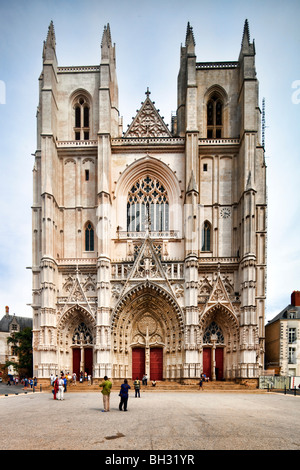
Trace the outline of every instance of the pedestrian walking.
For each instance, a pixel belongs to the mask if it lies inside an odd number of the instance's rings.
[[[135,396],[136,397],[140,397],[140,381],[137,377],[134,382]]]
[[[121,389],[119,394],[120,398],[119,409],[121,412],[123,407],[124,411],[127,411],[128,396],[128,392],[131,387],[130,386],[128,383],[127,379],[124,379],[124,383],[121,385]]]
[[[102,387],[102,391],[101,392],[103,396],[103,412],[107,412],[110,411],[110,396],[112,385],[111,381],[109,380],[107,376],[105,376],[103,382],[98,386]]]
[[[203,390],[203,380],[201,376],[199,383],[199,389]]]

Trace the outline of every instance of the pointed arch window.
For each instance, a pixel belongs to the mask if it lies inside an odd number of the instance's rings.
[[[210,98],[207,104],[207,138],[216,139],[223,137],[223,102],[220,96],[215,92]]]
[[[211,344],[212,342],[212,335],[216,341],[217,344],[224,344],[224,336],[222,330],[218,325],[217,323],[213,321],[206,329],[203,336],[203,343],[206,344]]]
[[[145,230],[147,221],[148,221],[150,230],[153,231],[165,231],[169,230],[169,202],[168,193],[158,179],[147,176],[139,179],[132,187],[128,194],[127,203],[127,231],[132,231],[139,232]]]
[[[202,251],[211,251],[211,224],[207,221],[205,221],[203,225],[202,236]]]
[[[94,251],[94,230],[92,225],[89,221],[86,225],[85,230],[85,251]]]
[[[89,345],[93,344],[93,337],[91,331],[84,322],[81,322],[76,328],[73,335],[72,340],[72,344],[75,345]]]
[[[89,140],[90,136],[90,108],[89,101],[83,96],[79,96],[75,102],[74,109],[74,130],[75,140]]]

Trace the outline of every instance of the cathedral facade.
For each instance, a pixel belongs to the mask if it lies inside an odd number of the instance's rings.
[[[61,371],[91,374],[96,379],[106,375],[114,379],[142,377],[144,373],[154,380],[191,380],[206,374],[211,380],[257,378],[264,363],[264,339],[266,252],[266,169],[261,134],[261,119],[255,63],[255,50],[246,20],[238,60],[226,62],[196,62],[194,32],[189,24],[181,51],[176,115],[172,117],[171,129],[166,125],[150,96],[148,89],[133,121],[124,133],[119,110],[115,52],[109,24],[104,29],[101,45],[101,64],[94,66],[71,67],[57,66],[55,30],[51,21],[43,49],[43,65],[39,83],[39,102],[37,116],[37,147],[33,171],[32,242],[34,374],[41,380]]]

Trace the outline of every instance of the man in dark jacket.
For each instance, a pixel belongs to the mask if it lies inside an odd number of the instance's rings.
[[[127,379],[124,379],[124,383],[121,385],[121,389],[119,395],[120,395],[120,399],[119,410],[122,411],[122,407],[124,407],[124,411],[127,411],[128,393],[129,389],[131,388],[128,383]]]

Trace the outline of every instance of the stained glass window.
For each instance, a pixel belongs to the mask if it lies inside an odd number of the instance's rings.
[[[127,231],[144,231],[146,227],[146,223],[149,222],[149,228],[153,231],[164,231],[169,230],[169,201],[167,192],[163,185],[155,178],[148,176],[139,179],[132,187],[128,194],[127,203]]]
[[[203,343],[206,344],[210,344],[212,343],[211,336],[214,335],[217,339],[217,344],[224,344],[224,338],[223,333],[221,329],[217,324],[217,323],[213,321],[206,329],[203,336]]]

